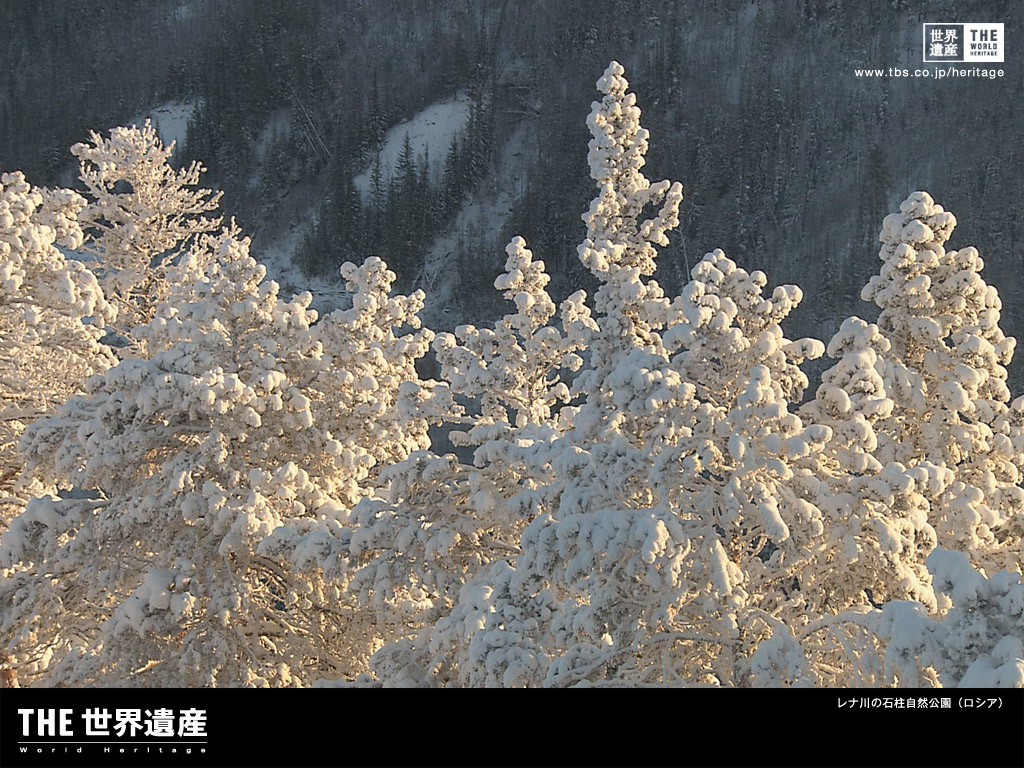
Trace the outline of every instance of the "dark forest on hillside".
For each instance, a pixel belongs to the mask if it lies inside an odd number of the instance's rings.
[[[613,57],[627,66],[653,137],[647,170],[652,177],[684,179],[682,226],[663,261],[657,278],[675,291],[705,251],[720,246],[747,268],[763,268],[775,281],[800,283],[809,298],[793,320],[795,333],[833,334],[838,317],[866,311],[857,291],[876,268],[880,220],[911,191],[924,188],[961,217],[958,237],[980,248],[989,281],[1001,288],[1010,333],[1024,335],[1021,258],[1022,72],[1011,65],[1001,79],[857,78],[854,68],[920,66],[920,6],[904,1],[844,6],[831,0],[767,3],[534,0],[493,2],[326,0],[218,2],[203,0],[7,2],[0,34],[0,167],[22,169],[36,184],[72,183],[74,169],[66,149],[92,129],[105,130],[165,101],[195,104],[180,160],[199,159],[209,167],[208,181],[225,190],[224,207],[256,234],[256,252],[298,221],[313,221],[294,255],[306,274],[335,274],[339,263],[379,253],[397,270],[401,286],[423,285],[423,253],[434,238],[457,227],[457,211],[476,190],[501,183],[494,169],[514,132],[525,147],[513,159],[528,180],[490,233],[456,232],[452,257],[459,277],[448,316],[497,311],[490,285],[500,270],[508,238],[521,233],[552,270],[557,297],[590,284],[574,253],[589,192],[584,145],[592,82]],[[422,158],[409,155],[388,178],[377,178],[371,199],[360,199],[351,178],[371,162],[388,128],[459,92],[472,101],[472,117],[448,149],[439,179],[429,178]],[[997,18],[1020,27],[1022,6],[980,1],[930,3],[928,17]]]

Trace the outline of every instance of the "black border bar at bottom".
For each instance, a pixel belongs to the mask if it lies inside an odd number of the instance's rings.
[[[328,689],[261,691],[221,689],[6,689],[0,697],[0,763],[7,768],[151,766],[289,766],[559,766],[897,766],[903,768],[1024,766],[1024,690],[678,690],[658,689],[575,692],[363,690]],[[96,712],[109,714],[105,735],[86,734],[86,709],[96,725]],[[131,710],[138,710],[151,735],[131,726]],[[182,730],[182,713],[191,713],[193,722]],[[173,713],[158,728],[154,715]],[[202,712],[202,726],[196,729],[195,712]],[[120,735],[113,724],[124,719]]]

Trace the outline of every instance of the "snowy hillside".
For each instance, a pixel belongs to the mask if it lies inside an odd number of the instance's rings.
[[[89,0],[16,13],[0,29],[0,71],[13,74],[0,84],[0,167],[20,169],[41,184],[74,183],[66,149],[89,134],[150,115],[184,155],[209,167],[209,183],[225,192],[225,205],[254,235],[256,245],[299,258],[298,275],[333,276],[342,262],[377,254],[388,257],[403,284],[432,285],[438,257],[451,252],[451,271],[471,270],[477,281],[447,294],[454,302],[440,311],[469,317],[462,298],[479,295],[501,269],[503,239],[518,231],[550,262],[554,292],[563,297],[591,284],[572,254],[588,192],[585,163],[576,154],[593,74],[614,57],[624,63],[647,94],[651,130],[662,138],[650,159],[651,175],[688,179],[679,228],[657,279],[677,291],[701,252],[713,242],[805,287],[809,296],[792,320],[803,333],[834,329],[836,306],[846,315],[862,310],[857,291],[872,271],[878,218],[913,190],[928,188],[968,216],[984,214],[992,225],[974,235],[974,245],[995,255],[988,264],[1008,303],[1024,307],[1021,271],[1024,220],[1017,211],[1024,156],[1011,139],[1021,136],[1024,111],[1014,107],[1024,68],[1010,65],[999,78],[858,77],[859,69],[920,64],[920,24],[929,13],[955,19],[964,8],[952,0],[849,4],[812,0],[794,4],[747,0],[739,5],[672,0],[651,4],[532,0],[503,3],[444,2],[384,4],[353,0],[311,0],[301,3],[154,0],[136,5]],[[407,133],[416,163],[429,153],[431,191],[396,195],[390,184]],[[971,0],[969,14],[1024,29],[1024,4]],[[504,190],[503,152],[521,122],[533,122],[516,162],[524,189]],[[454,135],[469,131],[477,115],[478,139],[461,147],[454,180],[442,179]],[[368,196],[377,154],[383,194],[372,206]],[[1024,336],[1024,312],[1012,311],[1006,319],[1010,333]],[[1014,362],[1010,379],[1024,381],[1024,367]],[[347,197],[353,177],[357,212]],[[186,119],[193,133],[182,147]]]
[[[147,119],[151,120],[165,146],[175,142],[175,154],[179,155],[183,150],[186,142],[188,122],[195,110],[195,103],[173,101],[165,103],[137,116],[126,123],[128,125],[137,125],[141,127]]]
[[[482,253],[500,250],[499,236],[514,210],[516,202],[525,190],[530,175],[524,157],[535,139],[535,125],[524,121],[517,125],[506,142],[497,151],[491,173],[475,186],[463,202],[449,226],[439,234],[424,252],[424,265],[418,285],[433,299],[424,310],[424,317],[437,328],[452,327],[455,320],[453,295],[458,291],[460,274],[452,256],[467,251]],[[481,259],[478,269],[486,269],[487,259]]]
[[[575,254],[598,288],[556,299],[545,259],[521,236],[510,238],[497,279],[467,283],[475,266],[443,249],[483,250],[524,192],[515,161],[530,137],[528,120],[505,133],[451,217],[477,239],[427,243],[430,296],[399,287],[395,271],[376,256],[340,268],[350,303],[323,315],[310,311],[314,296],[267,281],[241,229],[220,226],[220,194],[200,187],[198,165],[175,170],[153,128],[119,129],[74,148],[85,192],[34,188],[17,172],[0,186],[0,324],[13,364],[0,362],[2,502],[0,605],[4,678],[30,685],[552,687],[856,687],[1023,686],[1024,397],[1014,398],[1006,378],[1016,343],[1001,330],[1001,303],[978,248],[959,247],[958,219],[924,191],[913,192],[881,222],[879,264],[861,294],[876,322],[841,315],[831,339],[792,336],[791,321],[805,294],[715,248],[698,261],[678,294],[651,279],[682,221],[683,184],[644,175],[649,138],[620,63],[610,63],[588,117],[591,194]],[[504,316],[459,325],[449,333],[424,326],[425,306],[470,285],[503,300]],[[424,221],[432,184],[407,171],[388,195]],[[322,211],[349,235],[352,179],[342,178]],[[54,244],[93,253],[89,267],[65,258]],[[287,243],[266,261],[288,280]],[[827,370],[812,379],[805,364],[827,353]],[[317,288],[324,310],[344,289]]]
[[[469,116],[470,102],[464,95],[455,99],[431,105],[407,121],[397,124],[388,130],[382,147],[365,170],[354,178],[354,184],[365,202],[369,202],[371,191],[371,181],[374,165],[378,164],[382,180],[386,183],[393,175],[407,137],[415,160],[419,161],[429,156],[432,181],[437,184],[448,151],[453,139],[465,128]]]

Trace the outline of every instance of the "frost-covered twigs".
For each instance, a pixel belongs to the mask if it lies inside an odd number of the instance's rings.
[[[285,302],[248,252],[248,241],[222,235],[211,263],[193,273],[195,279],[175,287],[152,321],[138,330],[152,357],[126,360],[88,383],[85,393],[30,428],[23,443],[32,470],[46,468],[69,492],[33,501],[3,540],[4,565],[15,570],[5,589],[15,608],[4,612],[4,626],[28,658],[42,637],[61,639],[49,658],[32,669],[47,682],[155,685],[286,685],[359,673],[376,642],[371,626],[360,624],[341,588],[349,510],[370,488],[376,465],[402,459],[425,441],[426,418],[409,420],[403,402],[416,382],[413,361],[424,352],[430,336],[395,334],[398,325],[413,322],[421,299],[387,296],[393,276],[378,259],[350,271],[355,307],[317,325],[308,292]],[[32,633],[18,628],[31,617]]]
[[[70,150],[80,161],[80,176],[89,200],[80,216],[86,235],[83,248],[96,257],[102,285],[108,299],[119,308],[118,330],[124,335],[153,318],[157,306],[167,299],[171,285],[180,281],[171,272],[198,234],[215,232],[220,226],[222,217],[209,215],[217,210],[222,193],[197,187],[204,168],[197,162],[176,171],[169,163],[174,144],[165,147],[148,119],[142,128],[135,126],[114,128],[106,139],[93,132],[88,143],[78,143]]]
[[[803,294],[714,250],[697,264],[680,296],[668,297],[653,278],[660,248],[678,222],[681,187],[643,176],[648,137],[621,67],[610,64],[590,116],[590,166],[597,188],[578,255],[600,284],[593,298],[578,290],[557,306],[543,262],[515,237],[495,286],[511,306],[491,328],[466,325],[436,336],[419,324],[424,294],[393,295],[394,275],[379,258],[342,266],[353,306],[319,319],[307,293],[283,300],[236,227],[213,233],[212,195],[195,189],[199,168],[173,173],[152,130],[124,129],[77,148],[94,204],[69,191],[33,191],[19,175],[5,176],[0,192],[0,316],[5,334],[5,414],[23,422],[22,401],[50,414],[25,430],[24,508],[0,542],[0,614],[11,670],[28,684],[303,685],[319,680],[390,686],[595,686],[1024,685],[1020,560],[1024,521],[1024,399],[1010,400],[1006,370],[1015,344],[999,330],[1000,297],[979,277],[983,264],[975,249],[945,250],[956,220],[924,193],[914,193],[882,226],[882,269],[863,292],[882,309],[876,324],[848,317],[827,347],[833,362],[814,389],[801,366],[826,351],[817,339],[788,339],[784,327]],[[81,248],[85,217],[105,284],[128,315],[132,345],[118,365],[98,339],[114,314],[91,273],[53,247]],[[64,377],[59,393],[19,374],[15,358]],[[471,458],[436,453],[430,430],[439,424]],[[422,380],[416,363],[433,351],[442,381]]]
[[[969,552],[974,564],[991,572],[1004,568],[1020,568],[1024,490],[1021,486],[1024,457],[1018,431],[1023,400],[1010,401],[1006,371],[1016,340],[1004,336],[999,326],[1001,304],[997,291],[979,276],[984,264],[976,249],[946,250],[946,244],[957,222],[953,215],[935,203],[927,193],[917,191],[901,204],[900,212],[886,216],[881,233],[883,270],[865,288],[862,296],[880,306],[879,327],[893,347],[882,356],[888,366],[889,388],[896,407],[873,425],[879,439],[876,454],[881,461],[897,461],[908,466],[926,462],[945,467],[955,474],[932,506],[928,522],[935,528],[940,546]]]
[[[86,378],[111,366],[116,359],[102,341],[105,325],[115,318],[114,308],[108,304],[94,274],[83,263],[66,258],[57,246],[74,249],[80,246],[84,237],[77,218],[86,201],[70,190],[41,190],[30,186],[21,173],[9,173],[0,178],[0,518],[5,524],[30,496],[47,487],[26,479],[16,491],[15,486],[24,463],[15,446],[26,425],[64,402],[84,385]]]

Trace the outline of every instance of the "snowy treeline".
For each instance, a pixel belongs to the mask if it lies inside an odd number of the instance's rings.
[[[1015,345],[999,328],[1000,302],[975,248],[946,249],[957,221],[925,192],[914,192],[881,225],[881,268],[862,293],[881,310],[875,322],[849,317],[830,341],[786,338],[783,324],[803,297],[798,286],[775,286],[716,249],[699,261],[679,296],[668,296],[651,276],[678,220],[683,187],[643,175],[649,137],[619,64],[610,64],[590,115],[589,164],[597,189],[577,256],[599,286],[592,298],[580,290],[556,305],[545,268],[521,237],[512,240],[497,288],[510,305],[494,327],[465,326],[436,335],[418,321],[426,296],[393,294],[394,273],[378,258],[342,267],[352,306],[318,318],[307,292],[287,300],[249,253],[249,240],[213,215],[218,196],[197,187],[202,167],[173,171],[152,129],[119,129],[77,147],[86,193],[35,189],[19,174],[3,175],[0,209],[4,511],[10,525],[0,544],[0,606],[8,676],[34,685],[290,685],[541,686],[1024,685],[1024,585],[1020,577],[1024,510],[1024,399],[1011,400],[1005,372]],[[473,463],[432,449],[429,427],[443,424]],[[826,354],[833,362],[813,389],[800,364]],[[441,381],[422,379],[416,363],[433,354]]]
[[[781,283],[798,283],[806,297],[786,324],[792,336],[831,337],[848,314],[866,315],[858,292],[875,270],[874,243],[881,217],[915,189],[929,189],[947,208],[985,223],[971,232],[971,242],[990,259],[985,273],[1008,305],[1022,305],[1024,220],[1015,208],[1024,167],[1024,145],[1005,138],[1024,134],[1023,69],[1011,67],[998,79],[857,77],[854,71],[921,59],[921,22],[963,17],[962,0],[843,3],[832,0],[713,2],[705,0],[555,0],[404,2],[400,0],[78,0],[7,4],[0,32],[0,169],[20,169],[38,186],[72,186],[75,169],[64,149],[99,128],[153,120],[163,141],[179,140],[175,162],[198,160],[209,167],[205,184],[224,191],[223,209],[242,222],[261,261],[287,294],[314,288],[314,309],[335,309],[344,285],[336,279],[340,264],[384,253],[403,293],[419,287],[430,295],[423,322],[448,331],[461,323],[490,324],[504,313],[500,294],[489,289],[505,263],[504,245],[520,234],[545,261],[552,293],[560,297],[598,286],[574,254],[580,239],[579,217],[593,195],[582,148],[593,81],[609,60],[620,56],[647,107],[644,124],[657,138],[647,159],[660,176],[686,181],[679,227],[662,253],[656,278],[668,294],[680,294],[697,259],[713,245]],[[971,0],[968,15],[1024,29],[1024,4],[993,0]],[[417,128],[455,103],[435,141],[418,143]],[[1024,335],[1024,314],[1007,312],[1001,322],[1009,335]],[[1018,390],[1024,383],[1024,364],[1015,358],[1009,379]],[[411,133],[413,152],[400,164],[405,132]]]

